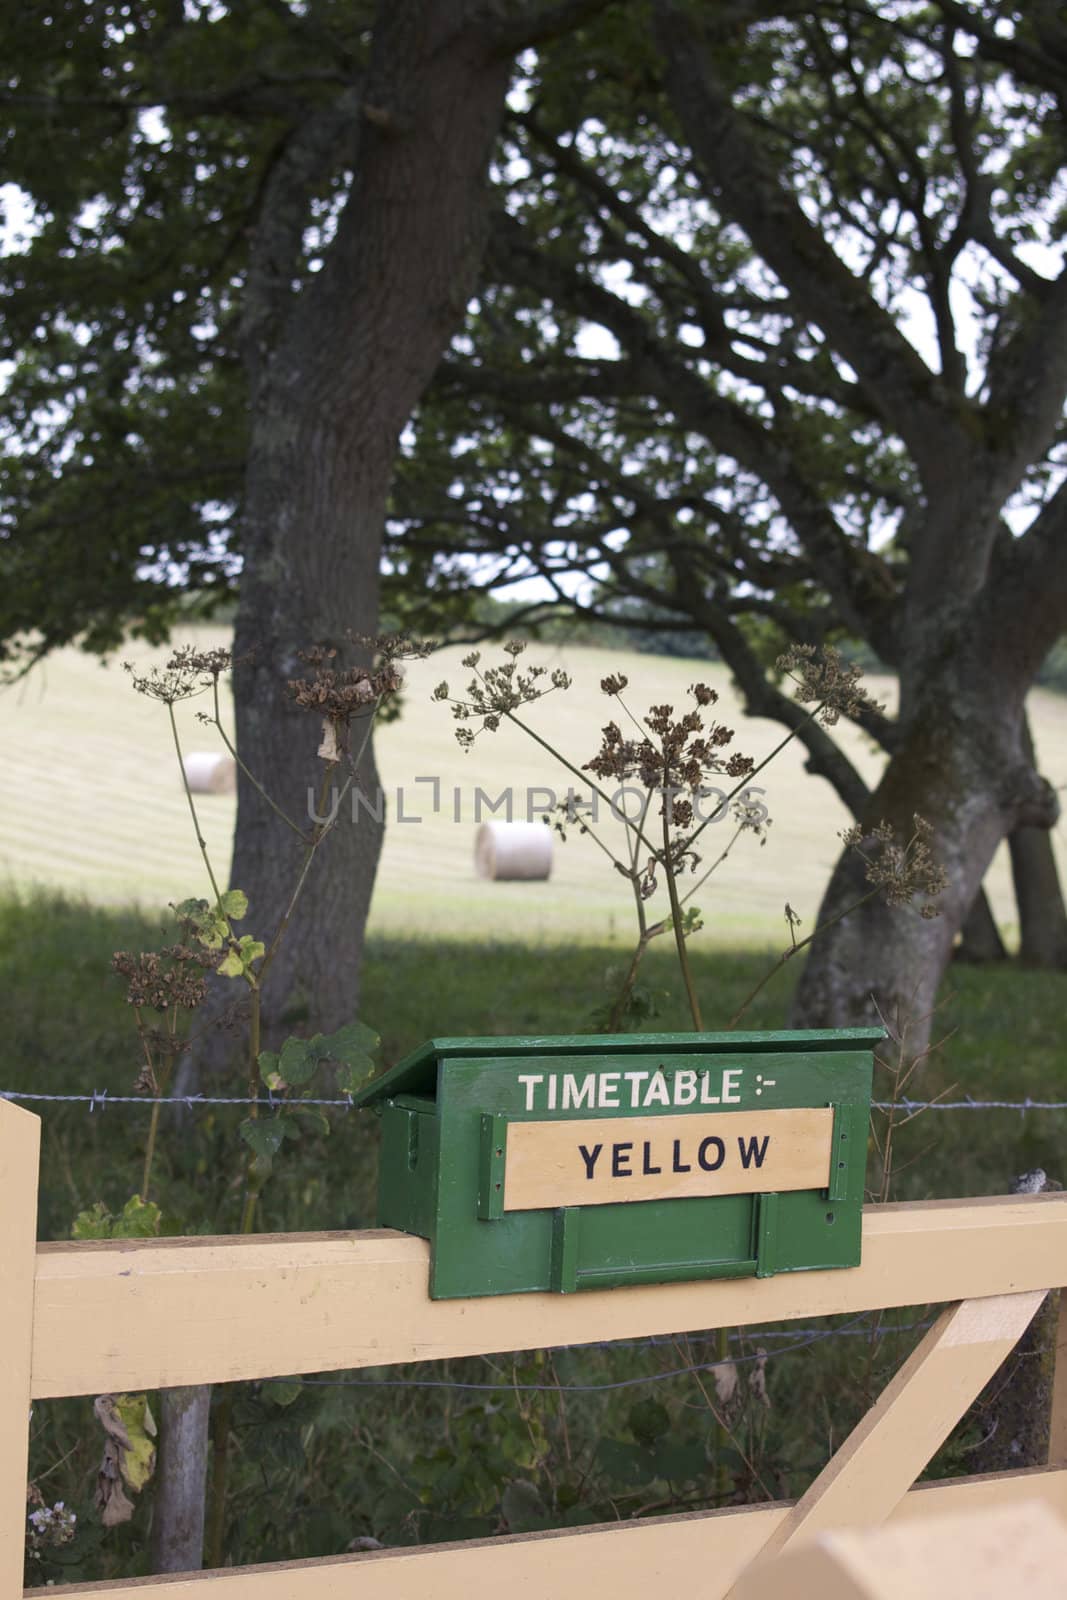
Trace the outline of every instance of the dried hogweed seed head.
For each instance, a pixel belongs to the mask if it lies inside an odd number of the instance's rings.
[[[223,952],[176,944],[156,952],[116,952],[112,959],[112,969],[127,981],[127,1003],[138,1009],[148,1009],[164,1012],[174,1006],[192,1011],[206,999],[207,986],[204,974],[215,969],[221,959]]]
[[[610,674],[601,680],[600,686],[603,693],[610,696],[615,696],[622,693],[628,685],[628,678],[622,674]]]
[[[866,880],[881,896],[887,905],[897,907],[908,905],[918,896],[926,896],[919,912],[927,920],[941,914],[935,900],[948,886],[948,874],[935,858],[931,847],[933,828],[925,819],[917,815],[912,818],[912,835],[905,840],[888,821],[882,820],[867,829],[855,826],[843,831],[840,837],[847,848],[854,850],[864,863]]]
[[[445,683],[434,691],[433,699],[449,700],[454,718],[465,726],[457,731],[457,740],[465,750],[469,750],[479,732],[499,730],[503,719],[522,707],[534,703],[555,690],[564,690],[570,687],[570,676],[562,669],[554,669],[549,677],[546,667],[534,665],[520,670],[517,658],[526,647],[516,641],[505,648],[511,660],[479,670],[480,655],[477,651],[464,658],[464,665],[476,673],[467,686],[464,698],[451,700]],[[548,685],[542,681],[548,676]]]
[[[231,651],[221,648],[201,652],[191,645],[175,648],[162,668],[153,666],[145,673],[139,674],[131,662],[123,662],[124,670],[130,675],[134,691],[168,705],[199,695],[212,686],[234,664]]]
[[[819,718],[826,725],[835,725],[842,715],[853,717],[865,710],[880,711],[884,708],[861,687],[862,669],[856,665],[846,662],[835,647],[796,644],[778,658],[775,665],[795,683],[795,698],[802,703],[819,705]]]

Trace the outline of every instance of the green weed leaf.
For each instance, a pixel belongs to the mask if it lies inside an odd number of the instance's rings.
[[[300,1381],[295,1379],[273,1381],[263,1384],[260,1391],[261,1397],[284,1409],[289,1406],[300,1397],[303,1387]]]
[[[93,1207],[78,1214],[72,1226],[72,1238],[77,1239],[98,1239],[155,1237],[160,1233],[161,1210],[153,1201],[144,1202],[136,1194],[128,1200],[119,1214],[112,1214],[103,1202],[97,1201]]]
[[[249,977],[252,972],[253,963],[265,954],[265,946],[263,942],[255,939],[249,935],[242,935],[235,945],[229,951],[217,969],[220,974],[229,977]]]
[[[267,1177],[272,1169],[273,1159],[281,1147],[287,1131],[280,1116],[268,1118],[249,1118],[242,1122],[239,1128],[240,1136],[254,1153],[256,1176]]]

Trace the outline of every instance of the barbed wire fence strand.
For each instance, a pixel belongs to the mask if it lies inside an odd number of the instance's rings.
[[[0,1101],[86,1104],[90,1113],[111,1107],[132,1105],[148,1109],[157,1104],[181,1106],[189,1110],[214,1106],[249,1107],[281,1111],[287,1104],[353,1110],[356,1104],[350,1098],[298,1097],[288,1100],[283,1096],[269,1094],[261,1097],[192,1095],[179,1096],[117,1095],[106,1089],[79,1094],[62,1094],[6,1089],[0,1091]],[[1028,1096],[1021,1100],[979,1100],[969,1095],[962,1099],[951,1101],[937,1099],[925,1101],[904,1098],[894,1101],[871,1101],[871,1110],[882,1112],[902,1111],[910,1114],[921,1112],[999,1111],[1023,1113],[1031,1111],[1050,1112],[1067,1111],[1067,1100],[1053,1101],[1036,1100]]]

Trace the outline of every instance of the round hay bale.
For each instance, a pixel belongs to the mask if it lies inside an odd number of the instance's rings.
[[[191,792],[199,794],[233,794],[236,789],[236,764],[233,758],[227,754],[199,752],[190,752],[183,757],[183,765],[186,781]]]
[[[552,863],[552,834],[549,827],[540,822],[511,822],[489,821],[481,824],[476,832],[474,854],[476,872],[480,877],[495,881],[542,881],[549,879]]]

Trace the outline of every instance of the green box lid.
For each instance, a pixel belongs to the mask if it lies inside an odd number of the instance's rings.
[[[367,1105],[402,1094],[431,1094],[436,1090],[438,1066],[452,1059],[499,1058],[510,1061],[525,1056],[613,1056],[628,1055],[802,1053],[871,1049],[886,1036],[883,1027],[831,1030],[794,1030],[751,1033],[740,1032],[555,1036],[451,1037],[432,1039],[366,1085],[353,1098],[354,1105]]]

